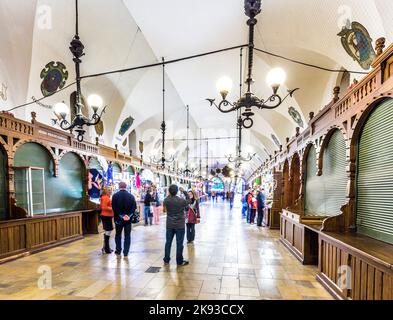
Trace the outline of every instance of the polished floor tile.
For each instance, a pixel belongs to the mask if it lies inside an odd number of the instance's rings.
[[[171,264],[165,267],[162,262],[165,239],[165,217],[160,218],[160,224],[148,227],[140,226],[133,227],[131,250],[129,258],[101,254],[102,235],[87,236],[82,240],[0,265],[0,300],[15,299],[82,300],[86,299],[103,300],[148,300],[152,299],[163,300],[208,300],[299,299],[333,299],[328,293],[315,279],[317,269],[313,266],[303,266],[287,251],[279,241],[279,231],[247,224],[241,217],[239,204],[231,212],[227,203],[220,202],[216,204],[206,203],[201,206],[202,216],[201,223],[196,226],[196,239],[194,244],[184,245],[184,257],[190,261],[190,265],[178,268],[175,263],[175,242],[173,243]],[[157,273],[145,272],[151,267],[160,267]],[[110,246],[114,247],[113,235]]]

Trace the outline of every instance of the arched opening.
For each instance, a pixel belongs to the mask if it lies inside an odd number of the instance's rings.
[[[101,164],[97,159],[93,158],[91,158],[88,165],[88,191],[89,197],[91,201],[99,201],[100,196],[102,187],[103,187],[103,176],[104,170],[101,165]]]
[[[337,129],[332,132],[327,145],[323,151],[323,168],[322,166],[323,175],[322,176],[325,188],[324,192],[325,202],[324,200],[325,208],[325,216],[333,216],[341,213],[340,208],[346,203],[347,185],[348,180],[346,172],[347,161],[346,158],[346,143],[343,135],[340,130]]]
[[[292,192],[291,191],[291,187],[289,179],[289,164],[287,159],[284,164],[283,171],[283,208],[287,208],[290,206],[291,202],[291,196]]]
[[[294,205],[299,197],[300,193],[300,188],[301,184],[300,177],[300,160],[299,156],[296,152],[292,158],[291,167],[290,181],[291,183],[292,193],[291,198],[290,205]]]
[[[83,198],[84,188],[83,184],[84,176],[84,166],[82,161],[78,155],[72,152],[68,152],[61,158],[59,165],[59,174],[57,178],[51,179],[51,183],[49,183],[48,187],[54,187],[54,192],[53,197],[47,199],[48,207],[57,207],[55,211],[70,211],[83,209]],[[53,201],[53,205],[50,203]]]
[[[317,176],[316,148],[311,144],[308,149],[308,152],[305,165],[305,183],[304,206],[306,215],[315,216],[325,216],[325,211],[324,182],[322,177]]]
[[[51,183],[54,178],[54,163],[47,149],[37,143],[29,142],[20,146],[17,150],[14,157],[14,165],[15,175],[14,182],[16,205],[24,210],[30,215],[44,214],[52,211],[56,211],[57,207],[57,199],[53,197],[56,191],[51,187]]]
[[[375,108],[368,117],[362,129],[358,144],[357,179],[357,209],[356,222],[358,232],[389,243],[393,243],[393,203],[392,199],[393,187],[393,163],[392,159],[393,155],[393,114],[392,110],[393,106],[393,100],[389,99]]]
[[[0,146],[0,220],[4,220],[8,218],[7,213],[7,177],[7,156],[1,145]]]

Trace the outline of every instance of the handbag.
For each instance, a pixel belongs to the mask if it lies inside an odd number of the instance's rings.
[[[132,224],[136,224],[139,223],[140,219],[139,211],[135,211],[133,215],[132,214],[131,222]]]
[[[187,214],[187,219],[188,223],[196,224],[197,222],[197,218],[195,212],[192,208],[189,208]]]
[[[149,217],[153,217],[153,206],[150,206],[149,209],[150,209],[148,215]]]

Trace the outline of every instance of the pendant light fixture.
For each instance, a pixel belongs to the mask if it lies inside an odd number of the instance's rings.
[[[162,59],[162,82],[163,86],[162,93],[162,112],[163,116],[161,125],[160,127],[162,135],[161,144],[162,142],[161,153],[161,158],[157,159],[153,156],[150,159],[153,164],[162,166],[161,167],[161,169],[165,169],[166,165],[166,164],[174,162],[174,155],[170,155],[169,159],[166,157],[165,150],[165,134],[166,130],[165,115],[165,61],[163,57]]]
[[[83,115],[82,109],[86,107],[82,104],[81,82],[80,71],[81,57],[85,55],[84,51],[84,46],[81,41],[79,35],[79,29],[78,0],[75,0],[76,10],[76,32],[74,37],[70,44],[69,48],[73,56],[73,60],[75,65],[76,83],[75,117],[68,123],[67,117],[70,113],[70,107],[65,104],[64,102],[58,103],[54,106],[54,112],[57,118],[56,123],[58,122],[61,128],[62,129],[67,131],[76,128],[77,136],[77,141],[83,142],[85,131],[86,133],[85,126],[92,126],[96,125],[100,122],[102,115],[105,111],[106,107],[105,106],[99,114],[98,110],[103,107],[103,101],[101,97],[96,94],[93,94],[88,97],[88,104],[94,112],[90,120]]]
[[[261,11],[261,0],[245,0],[245,13],[249,18],[247,22],[249,29],[248,56],[248,73],[246,81],[247,87],[247,92],[239,98],[236,102],[232,103],[226,99],[232,87],[232,80],[226,77],[220,78],[217,84],[217,88],[220,93],[222,99],[217,106],[214,99],[207,99],[210,103],[211,106],[215,106],[220,112],[225,113],[233,112],[245,107],[243,114],[240,114],[243,116],[241,124],[243,128],[251,128],[254,122],[252,118],[254,114],[252,108],[255,107],[259,109],[274,109],[281,105],[284,100],[289,96],[293,97],[293,93],[298,89],[289,90],[287,95],[283,98],[278,94],[278,88],[285,82],[286,74],[281,68],[275,68],[270,71],[267,76],[268,85],[272,88],[273,94],[266,99],[260,99],[251,92],[251,86],[253,82],[252,76],[254,57],[254,30],[258,20],[255,18]]]

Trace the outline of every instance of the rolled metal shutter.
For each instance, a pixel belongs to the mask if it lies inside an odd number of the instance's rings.
[[[347,186],[348,180],[346,170],[347,163],[346,156],[346,146],[344,137],[340,131],[336,130],[331,136],[327,146],[324,151],[323,160],[323,175],[325,187],[325,212],[326,216],[333,216],[341,213],[340,209],[347,202]]]
[[[311,216],[325,216],[324,190],[324,186],[323,177],[317,176],[316,155],[316,149],[312,146],[309,151],[307,158],[306,168],[305,199],[305,214]]]
[[[383,103],[374,110],[365,124],[360,138],[358,152],[357,195],[357,224],[358,232],[386,242],[393,243],[393,99]]]

